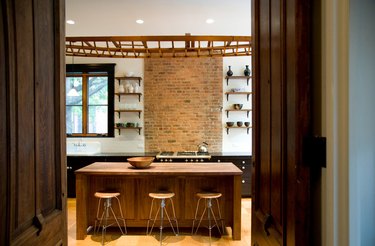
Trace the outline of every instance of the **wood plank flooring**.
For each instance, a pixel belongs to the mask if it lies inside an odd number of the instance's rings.
[[[211,240],[211,245],[217,245],[222,246],[226,245],[247,246],[251,245],[251,198],[244,198],[241,203],[242,228],[241,233],[242,237],[242,241],[233,241],[231,235],[231,229],[227,227],[227,234],[220,237],[217,233],[215,234],[213,228],[213,236]],[[154,228],[153,234],[149,236],[143,234],[146,232],[129,231],[127,235],[122,235],[117,232],[108,232],[106,238],[106,245],[117,245],[115,246],[124,245],[134,246],[153,245],[160,245],[159,234],[159,228]],[[162,235],[166,235],[163,238],[162,245],[180,246],[183,245],[187,246],[194,245],[209,245],[208,229],[204,228],[198,232],[197,235],[191,235],[189,231],[180,231],[179,236],[175,236],[167,231]],[[88,235],[85,240],[76,240],[76,199],[68,199],[68,246],[99,245],[101,244],[101,235]]]

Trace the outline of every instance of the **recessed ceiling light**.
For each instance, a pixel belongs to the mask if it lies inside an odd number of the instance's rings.
[[[136,23],[141,24],[145,23],[144,22],[142,19],[138,19],[137,21],[136,19]]]
[[[206,20],[207,25],[208,24],[210,24],[214,23],[214,20],[209,18],[209,19]]]
[[[71,24],[71,25],[75,24],[75,21],[73,20],[67,20],[66,22],[67,24]]]

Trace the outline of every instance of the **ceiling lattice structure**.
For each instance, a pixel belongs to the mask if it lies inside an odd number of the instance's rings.
[[[247,56],[251,56],[251,36],[204,36],[186,35],[184,36],[117,36],[95,37],[66,37],[66,56],[93,57],[128,58],[141,58],[186,57],[222,57]]]

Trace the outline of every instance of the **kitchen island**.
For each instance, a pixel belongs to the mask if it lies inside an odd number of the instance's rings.
[[[176,194],[173,199],[176,211],[178,222],[180,227],[191,227],[197,200],[195,193],[203,191],[212,191],[221,192],[223,196],[220,199],[220,206],[225,225],[232,228],[232,236],[233,240],[241,240],[241,177],[242,171],[231,163],[153,163],[148,169],[136,169],[126,162],[97,162],[76,171],[76,200],[77,208],[76,212],[77,230],[76,236],[78,240],[83,240],[86,236],[88,227],[94,225],[98,200],[94,196],[95,191],[110,190],[115,190],[121,193],[119,198],[124,212],[124,216],[128,227],[146,227],[151,203],[151,198],[147,195],[151,192],[162,191],[170,191]]]

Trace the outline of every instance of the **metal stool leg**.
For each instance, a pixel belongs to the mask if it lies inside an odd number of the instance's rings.
[[[199,206],[201,198],[199,198],[197,202],[195,214],[193,221],[192,230],[192,234],[194,234],[194,225],[197,219],[198,209],[199,211]]]
[[[224,234],[225,230],[225,229],[222,216],[221,217],[221,213],[218,199],[216,198],[215,198],[217,206],[218,214],[219,214],[219,218],[221,222],[222,228],[222,234]]]

